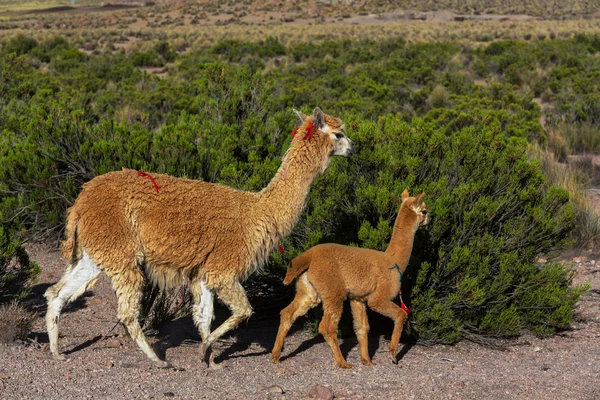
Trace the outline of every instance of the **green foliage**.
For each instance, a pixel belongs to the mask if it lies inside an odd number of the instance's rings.
[[[19,56],[19,55],[23,55],[28,53],[31,49],[35,48],[38,44],[36,40],[32,38],[20,34],[10,39],[5,49],[6,53],[14,53]]]
[[[526,141],[519,138],[507,138],[497,120],[487,121],[475,113],[474,120],[483,121],[458,130],[447,130],[445,114],[437,120],[433,111],[426,120],[414,118],[409,125],[394,114],[380,118],[378,123],[358,122],[351,136],[360,150],[357,162],[347,165],[345,203],[352,206],[331,211],[342,228],[332,229],[330,238],[340,242],[359,241],[364,246],[383,250],[387,245],[402,190],[409,187],[414,193],[423,190],[427,193],[426,202],[433,218],[427,228],[419,230],[408,274],[406,288],[416,312],[411,320],[413,331],[422,340],[453,343],[459,339],[463,330],[486,335],[513,336],[526,327],[541,334],[567,328],[572,318],[566,311],[572,309],[582,291],[570,289],[569,273],[561,266],[538,267],[534,263],[536,256],[567,244],[566,235],[573,227],[575,216],[565,190],[546,187],[539,165],[525,157]],[[310,205],[322,203],[327,195],[317,190],[312,192]],[[317,184],[319,188],[329,186],[322,181],[340,178],[327,174]],[[351,233],[358,232],[358,238]]]
[[[125,167],[217,182],[246,190],[259,190],[269,182],[279,165],[296,119],[289,109],[296,106],[308,114],[318,104],[329,114],[342,117],[359,153],[351,159],[333,159],[327,172],[315,181],[299,224],[283,242],[285,253],[272,253],[267,269],[284,268],[290,258],[318,243],[333,242],[382,249],[388,244],[403,189],[427,192],[426,202],[434,220],[418,233],[405,287],[414,311],[409,331],[422,341],[454,343],[465,333],[499,337],[512,337],[525,328],[543,336],[568,327],[582,288],[571,288],[570,274],[561,264],[535,265],[535,257],[565,246],[576,217],[565,191],[547,185],[539,164],[526,156],[527,141],[544,142],[546,138],[532,90],[552,90],[560,102],[567,98],[566,82],[589,82],[594,73],[587,70],[578,78],[576,71],[597,62],[588,56],[598,41],[585,38],[545,43],[494,42],[485,48],[469,50],[450,43],[407,44],[400,40],[311,43],[287,48],[272,37],[261,46],[235,41],[222,41],[209,49],[178,55],[164,42],[158,42],[150,52],[130,55],[84,55],[58,37],[30,48],[20,56],[0,51],[3,84],[0,100],[0,211],[13,228],[45,236],[61,230],[66,209],[71,205],[83,183],[97,175]],[[588,97],[587,106],[560,111],[581,121],[594,121],[593,93],[575,95]],[[500,74],[502,79],[485,87],[472,84],[465,64],[481,74]],[[135,68],[153,63],[173,63],[166,78],[160,79]],[[550,71],[528,90],[522,71],[531,73],[542,66]],[[262,74],[262,64],[284,55],[294,62]],[[162,297],[165,307],[144,313],[164,316],[170,302]],[[160,295],[147,289],[148,306]],[[582,57],[578,62],[565,52],[573,48]],[[46,63],[47,72],[35,67]],[[573,85],[583,92],[585,85]],[[456,61],[464,56],[465,65]]]

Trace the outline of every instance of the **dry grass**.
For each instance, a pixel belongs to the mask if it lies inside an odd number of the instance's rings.
[[[569,192],[569,196],[577,214],[577,227],[575,231],[575,238],[578,246],[596,249],[600,249],[600,215],[597,208],[592,204],[587,194],[589,179],[583,170],[579,167],[558,161],[554,151],[550,146],[543,148],[536,144],[530,146],[530,155],[536,158],[540,161],[547,180],[548,184],[564,188]]]
[[[69,19],[65,18],[52,22],[38,23],[32,22],[24,23],[22,27],[0,30],[0,42],[5,42],[11,37],[18,34],[30,36],[39,41],[59,35],[84,43],[93,42],[103,43],[109,41],[118,42],[123,38],[137,38],[136,44],[142,47],[144,42],[152,42],[160,38],[165,39],[180,49],[185,46],[187,50],[206,48],[223,39],[233,39],[258,42],[263,41],[270,36],[277,37],[282,44],[287,45],[310,42],[321,42],[327,40],[378,40],[402,38],[408,42],[422,42],[451,41],[466,45],[478,44],[487,45],[490,41],[505,39],[522,39],[528,36],[530,41],[536,41],[538,36],[545,36],[545,40],[553,40],[549,37],[568,38],[578,33],[596,34],[600,29],[600,20],[592,19],[553,21],[530,20],[526,21],[477,21],[426,23],[419,21],[405,21],[354,25],[338,24],[274,23],[270,25],[249,25],[235,24],[206,26],[202,25],[167,26],[153,28],[138,27],[134,24],[125,24],[123,29],[114,29],[122,26],[117,18],[111,21],[114,25],[100,23],[101,19],[85,19],[81,17]],[[114,50],[128,52],[130,47],[125,44]],[[85,26],[91,22],[94,26]]]
[[[560,136],[562,145],[569,154],[600,154],[600,127],[596,124],[588,122],[571,124],[562,122],[552,129],[555,136]]]
[[[31,331],[32,323],[34,318],[34,314],[26,310],[22,305],[15,301],[14,301],[9,304],[0,306],[0,343],[11,343],[17,340],[24,340]]]

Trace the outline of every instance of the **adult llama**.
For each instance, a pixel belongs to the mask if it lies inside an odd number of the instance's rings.
[[[58,347],[58,320],[65,303],[73,301],[91,287],[102,270],[110,278],[118,300],[118,317],[144,353],[161,368],[169,363],[160,359],[149,345],[138,321],[145,276],[163,289],[189,282],[193,296],[193,318],[202,338],[200,353],[202,359],[207,358],[210,365],[217,368],[210,347],[220,337],[251,316],[252,310],[241,282],[262,266],[280,239],[290,233],[303,210],[310,187],[315,178],[327,169],[331,156],[348,156],[354,153],[352,141],[345,135],[343,121],[325,114],[317,107],[311,117],[296,111],[300,119],[291,146],[284,156],[280,168],[267,187],[259,192],[247,192],[216,184],[126,169],[101,175],[87,182],[68,213],[62,253],[68,263],[68,268],[58,283],[48,289],[45,294],[48,304],[46,320],[51,352],[56,359],[65,359]],[[215,294],[228,306],[232,315],[212,332],[213,304]]]

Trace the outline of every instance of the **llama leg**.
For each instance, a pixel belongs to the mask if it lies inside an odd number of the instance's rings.
[[[113,288],[115,289],[118,303],[118,318],[126,327],[129,334],[135,341],[144,353],[160,368],[168,367],[169,363],[160,359],[148,343],[139,323],[138,319],[141,305],[141,301],[144,279],[140,270],[136,267],[130,268],[112,277]]]
[[[408,316],[408,314],[392,301],[386,300],[385,301],[375,302],[369,302],[369,307],[383,315],[384,315],[390,318],[394,321],[394,328],[390,343],[390,352],[393,362],[397,364],[397,353],[399,342],[403,328],[403,326]]]
[[[319,331],[323,336],[329,345],[332,351],[336,364],[341,368],[352,368],[352,365],[345,360],[340,350],[337,338],[337,329],[343,308],[343,302],[339,299],[329,299],[323,298],[323,305],[324,315],[319,326]]]
[[[374,364],[370,358],[368,348],[368,334],[370,326],[368,320],[365,303],[357,300],[351,300],[350,302],[353,318],[354,328],[359,344],[360,348],[361,360],[364,365],[373,366]]]
[[[214,295],[211,290],[209,290],[204,280],[197,279],[192,282],[192,290],[194,299],[193,312],[193,319],[198,329],[203,341],[208,337],[211,331],[211,323],[214,318]],[[218,364],[214,363],[214,355],[210,349],[208,350],[209,364],[213,368],[218,369]]]
[[[201,359],[204,359],[208,350],[214,342],[227,332],[236,327],[241,321],[246,320],[251,316],[253,312],[244,289],[238,281],[231,282],[231,284],[219,287],[217,294],[222,301],[228,306],[232,313],[232,315],[216,329],[210,333],[200,346],[199,350]]]
[[[276,340],[272,352],[272,361],[276,363],[280,361],[279,360],[286,335],[296,319],[301,316],[305,315],[309,310],[319,304],[320,301],[317,293],[312,285],[308,281],[306,274],[304,274],[297,280],[296,289],[296,295],[293,302],[280,312],[281,318]]]
[[[97,265],[92,261],[87,253],[83,250],[83,255],[81,259],[74,264],[68,267],[65,273],[59,282],[47,289],[44,296],[47,298],[47,305],[46,322],[51,352],[55,359],[64,360],[65,356],[60,354],[58,346],[58,323],[61,311],[64,305],[75,300],[94,284],[100,271]]]

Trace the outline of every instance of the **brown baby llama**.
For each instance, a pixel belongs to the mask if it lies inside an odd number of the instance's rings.
[[[143,284],[146,276],[156,284],[164,288],[190,282],[194,300],[193,317],[203,340],[200,349],[201,359],[208,355],[210,366],[215,366],[209,348],[218,338],[252,315],[252,310],[241,282],[264,264],[269,254],[283,236],[288,235],[301,215],[312,181],[327,168],[332,155],[348,156],[354,152],[351,140],[346,137],[342,121],[324,114],[317,106],[312,117],[296,112],[301,120],[289,149],[284,156],[279,170],[266,188],[259,192],[247,192],[216,184],[130,170],[112,172],[96,177],[87,183],[69,211],[66,223],[66,239],[63,244],[63,255],[70,264],[61,280],[45,292],[48,304],[46,319],[51,351],[55,358],[64,359],[58,348],[58,321],[61,310],[66,303],[74,300],[92,286],[101,270],[108,275],[117,294],[119,319],[145,354],[159,366],[168,366],[168,362],[160,360],[148,343],[138,323]],[[214,293],[228,306],[232,314],[223,324],[211,332]]]
[[[414,198],[405,190],[402,194],[402,204],[395,223],[393,233],[388,247],[385,252],[333,244],[324,244],[318,245],[301,254],[291,261],[283,283],[287,285],[296,279],[296,296],[290,305],[281,311],[281,321],[272,353],[272,362],[279,362],[284,339],[295,320],[322,301],[324,314],[319,326],[319,331],[330,346],[337,365],[342,368],[352,367],[344,358],[340,350],[337,339],[337,328],[342,312],[344,299],[350,298],[354,327],[359,342],[362,363],[366,365],[373,365],[368,352],[368,336],[369,326],[366,310],[366,303],[372,309],[392,319],[395,325],[391,339],[390,348],[392,359],[395,363],[399,341],[404,323],[408,315],[406,311],[392,301],[398,295],[401,285],[401,278],[408,264],[418,226],[427,224],[429,218],[422,200],[424,193]]]

